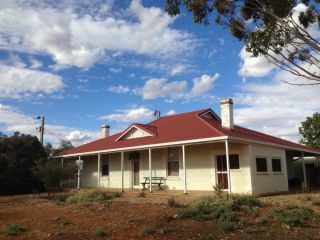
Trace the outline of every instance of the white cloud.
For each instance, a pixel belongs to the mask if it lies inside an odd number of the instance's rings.
[[[181,64],[179,64],[177,65],[171,69],[170,74],[172,76],[177,75],[183,72],[186,68],[187,67]]]
[[[0,49],[14,50],[32,53],[42,53],[50,55],[56,63],[55,69],[59,69],[63,66],[76,66],[82,68],[88,68],[109,53],[118,52],[127,52],[161,58],[173,57],[193,49],[195,40],[189,33],[177,30],[172,28],[173,19],[161,9],[156,7],[145,8],[139,0],[133,0],[128,9],[123,10],[122,14],[109,13],[108,7],[97,3],[95,8],[91,4],[89,9],[85,3],[78,4],[74,1],[61,2],[56,4],[46,1],[26,1],[12,0],[0,5]]]
[[[175,110],[169,110],[166,114],[165,112],[165,116],[168,116],[177,114]]]
[[[39,120],[35,120],[33,116],[27,115],[12,107],[12,106],[0,104],[0,125],[1,131],[4,131],[10,133],[17,131],[21,133],[34,135],[39,136],[39,134],[36,129],[39,124]],[[58,125],[54,125],[45,123],[44,142],[49,142],[55,145],[59,144],[61,140],[66,139],[71,141],[75,145],[79,145],[90,141],[96,139],[100,137],[100,131],[78,130],[74,128],[65,126]]]
[[[130,90],[131,89],[127,86],[119,85],[117,86],[110,86],[108,89],[108,91],[116,93],[128,93]]]
[[[154,99],[162,97],[169,101],[177,99],[185,99],[187,100],[208,94],[209,91],[213,89],[215,81],[219,78],[219,74],[217,73],[212,76],[204,74],[200,77],[192,79],[193,83],[192,88],[188,91],[188,85],[187,81],[177,81],[169,82],[164,78],[152,78],[146,81],[144,86],[141,88],[134,89],[134,93],[138,95],[142,95],[144,99]]]
[[[216,74],[212,76],[205,74],[198,78],[194,78],[193,81],[193,86],[190,92],[189,97],[190,98],[192,98],[200,96],[210,91],[214,86],[214,82],[218,79],[220,75],[217,72]]]
[[[43,95],[44,94],[50,94],[63,88],[63,82],[60,76],[45,72],[37,70],[28,69],[23,67],[19,67],[4,65],[0,64],[0,77],[1,81],[0,88],[0,98],[10,98],[17,99],[37,94]]]
[[[304,121],[307,116],[311,116],[315,112],[320,110],[320,94],[319,96],[320,86],[309,86],[299,87],[286,84],[277,79],[268,83],[263,83],[257,84],[247,83],[242,87],[240,92],[235,95],[235,122],[242,125],[273,135],[298,142],[300,138],[298,131],[301,121]],[[290,74],[284,75],[286,80],[290,80]]]
[[[222,47],[225,43],[225,39],[223,38],[219,38],[219,42]]]
[[[111,114],[99,117],[99,120],[105,120],[119,122],[139,122],[149,120],[153,118],[153,115],[154,111],[144,107],[140,107],[138,108],[124,109],[120,110],[116,110],[116,113]]]
[[[184,93],[188,85],[186,81],[174,81],[166,84],[167,80],[168,79],[162,78],[152,78],[145,82],[145,84],[142,89],[142,93],[143,99],[154,99],[160,97],[164,97],[177,98],[181,97]]]
[[[29,60],[30,64],[30,68],[35,69],[41,68],[43,66],[42,62],[32,57],[30,57]]]

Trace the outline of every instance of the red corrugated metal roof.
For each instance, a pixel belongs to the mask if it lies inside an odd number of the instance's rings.
[[[279,145],[292,149],[315,152],[320,153],[320,150],[314,149],[298,144],[251,130],[237,126],[236,125],[232,131],[221,127],[220,119],[216,118],[211,118],[201,117],[200,115],[213,110],[209,109],[204,109],[196,111],[162,117],[154,121],[147,124],[133,124],[128,127],[135,125],[144,130],[152,134],[153,136],[144,137],[129,139],[122,139],[115,141],[129,129],[113,135],[109,137],[97,140],[60,153],[59,156],[66,155],[79,154],[91,152],[104,151],[121,148],[126,148],[165,143],[192,140],[228,136],[238,138],[245,140],[250,140]]]

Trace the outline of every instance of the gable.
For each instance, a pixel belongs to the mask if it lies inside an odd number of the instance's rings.
[[[209,119],[213,119],[220,120],[219,116],[210,109],[199,116]]]
[[[139,126],[133,125],[132,125],[115,141],[118,141],[124,139],[131,139],[145,137],[152,136],[154,135],[147,131],[142,128],[137,127]]]

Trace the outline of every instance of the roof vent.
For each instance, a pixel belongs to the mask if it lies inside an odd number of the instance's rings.
[[[233,100],[229,98],[228,99],[224,99],[220,101],[221,113],[221,124],[223,128],[226,128],[231,130],[234,128],[233,113]]]

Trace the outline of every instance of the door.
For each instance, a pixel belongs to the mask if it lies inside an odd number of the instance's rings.
[[[217,157],[216,167],[217,171],[217,180],[218,184],[223,188],[221,189],[228,189],[228,178],[227,165],[226,156],[224,155],[220,155],[218,156]]]
[[[133,159],[133,185],[135,186],[139,186],[140,184],[139,172],[140,166],[139,161],[140,163],[139,159]]]

